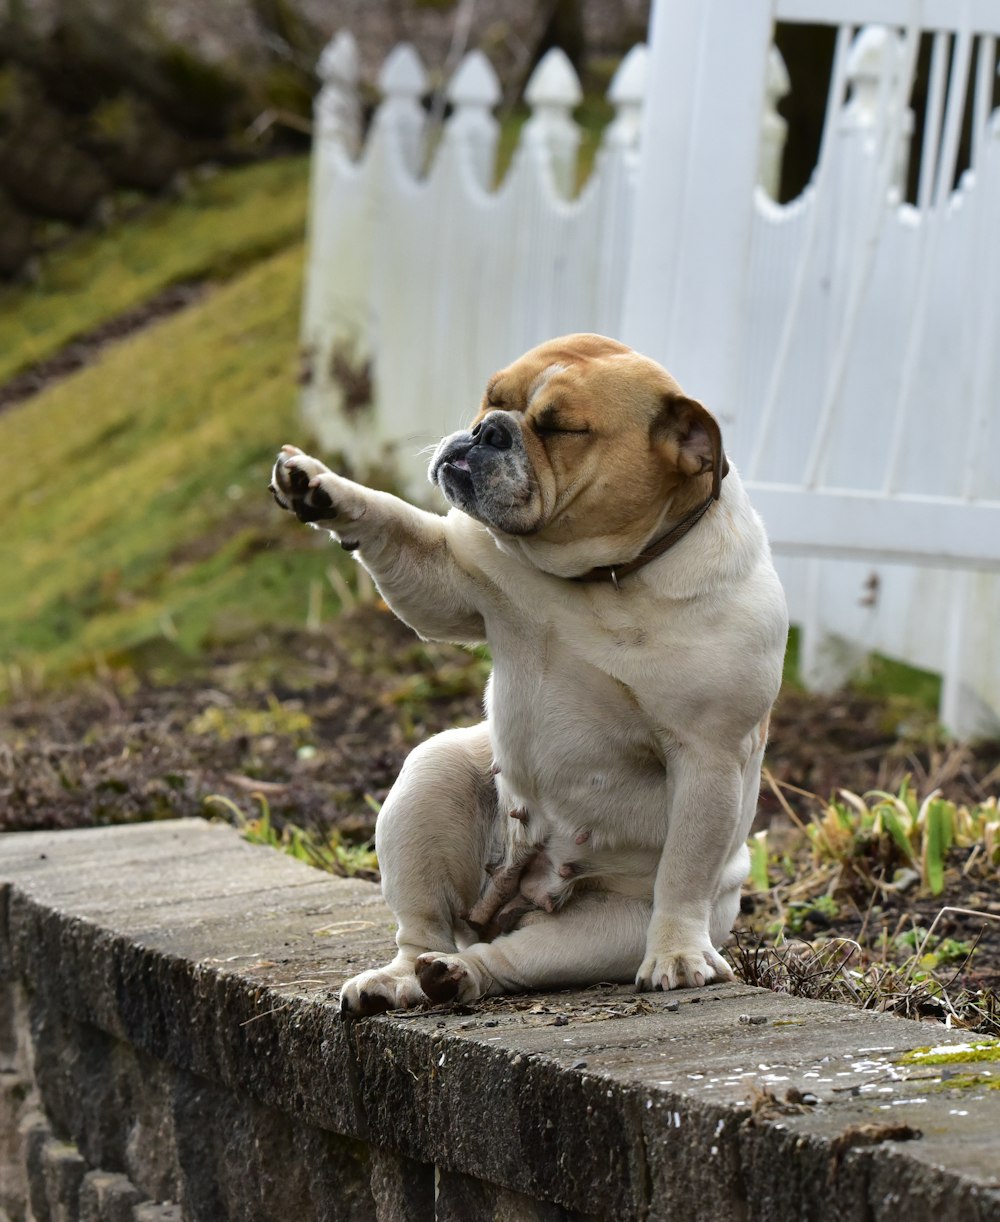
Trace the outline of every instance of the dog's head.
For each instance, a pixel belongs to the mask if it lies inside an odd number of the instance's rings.
[[[569,562],[577,570],[634,556],[667,518],[677,518],[717,491],[727,469],[718,422],[706,408],[686,395],[664,368],[618,342],[598,335],[576,333],[537,346],[491,379],[471,429],[454,433],[439,443],[429,474],[451,503],[500,534],[547,545],[567,546],[580,557]]]

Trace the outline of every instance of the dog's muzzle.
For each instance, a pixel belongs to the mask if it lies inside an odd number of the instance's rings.
[[[523,521],[525,506],[533,492],[534,484],[519,424],[511,414],[502,410],[495,410],[478,421],[474,428],[454,433],[442,441],[430,465],[429,476],[451,503],[481,521],[510,533],[525,533],[528,525]]]

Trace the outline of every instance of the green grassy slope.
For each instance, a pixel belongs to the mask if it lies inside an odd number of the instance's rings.
[[[265,489],[273,456],[281,442],[302,437],[297,423],[295,373],[302,253],[299,245],[263,261],[195,306],[104,352],[98,363],[0,416],[0,448],[9,458],[0,491],[0,571],[9,576],[0,586],[0,658],[15,665],[55,677],[149,648],[191,651],[207,641],[243,633],[259,622],[304,624],[311,582],[322,581],[339,554],[322,535],[303,530],[276,509]]]
[[[110,231],[75,240],[46,257],[37,285],[0,289],[0,383],[26,366],[51,355],[65,343],[142,302],[169,285],[183,281],[225,276],[301,238],[305,223],[307,163],[304,158],[271,161],[221,173],[196,185],[180,200],[163,200]]]

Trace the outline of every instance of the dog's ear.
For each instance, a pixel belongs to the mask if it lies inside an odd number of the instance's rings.
[[[720,426],[714,416],[698,401],[684,396],[667,393],[652,424],[651,437],[654,446],[660,450],[668,461],[685,475],[696,476],[710,470],[713,474],[712,496],[718,499],[722,480],[728,472],[729,466],[723,450]]]

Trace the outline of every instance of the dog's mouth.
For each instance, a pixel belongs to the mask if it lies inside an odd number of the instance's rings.
[[[449,501],[467,511],[471,511],[476,501],[475,482],[468,457],[456,455],[445,459],[437,465],[434,475],[434,480]]]
[[[445,439],[441,444],[432,462],[429,474],[431,481],[439,487],[449,501],[475,516],[478,488],[484,472],[484,455],[477,453],[476,439],[469,432],[462,432]]]
[[[505,412],[495,411],[476,424],[473,429],[452,434],[442,441],[430,465],[429,476],[450,503],[485,524],[510,534],[529,534],[537,525],[531,509],[536,487],[518,423]]]

